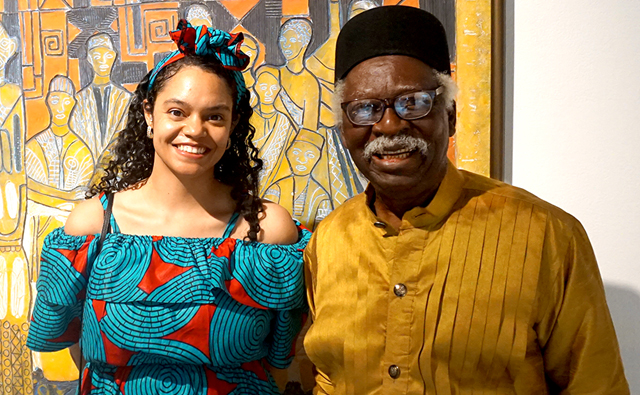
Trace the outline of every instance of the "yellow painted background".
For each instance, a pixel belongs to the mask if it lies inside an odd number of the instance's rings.
[[[126,0],[0,0],[0,163],[0,389],[1,394],[73,394],[77,373],[66,351],[49,354],[31,353],[24,347],[39,265],[39,249],[46,234],[63,223],[76,202],[82,198],[85,188],[114,134],[124,126],[127,105],[136,84],[113,82],[114,63],[136,62],[148,71],[157,59],[153,55],[174,49],[168,34],[180,17],[189,16],[195,22],[212,22],[206,3],[186,9],[178,2]],[[246,33],[245,49],[254,59],[245,74],[255,112],[253,122],[257,130],[256,141],[266,165],[260,181],[262,195],[283,205],[311,229],[336,206],[359,191],[366,181],[359,178],[346,152],[341,148],[330,107],[333,85],[334,47],[341,19],[339,2],[328,0],[329,37],[311,53],[305,53],[313,34],[313,21],[309,21],[309,0],[282,0],[282,23],[275,46],[282,52],[283,64],[268,64],[265,59],[266,44],[255,38],[241,21],[260,1],[217,0],[218,4],[239,21],[232,31]],[[459,167],[489,175],[490,46],[491,10],[489,0],[456,0],[456,59],[453,65],[460,89],[457,101],[458,114],[457,133],[450,143],[450,157]],[[109,25],[91,31],[90,22],[80,27],[68,17],[76,9],[115,10]],[[16,57],[21,59],[20,84],[5,75],[5,65]],[[385,0],[384,4],[420,5],[418,0]],[[299,358],[292,370],[308,367],[308,361]],[[142,42],[134,42],[133,31],[141,28]],[[83,81],[80,75],[93,69],[93,76]],[[107,29],[112,30],[112,39],[100,35]],[[308,389],[310,378],[301,378]],[[142,26],[134,26],[136,20],[142,20]],[[19,38],[7,31],[19,31]],[[82,55],[70,57],[70,50]],[[19,26],[6,26],[17,21]]]

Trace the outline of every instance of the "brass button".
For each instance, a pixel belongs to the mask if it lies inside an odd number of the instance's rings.
[[[399,377],[401,372],[400,368],[396,365],[391,365],[388,371],[391,378],[395,379]]]
[[[378,221],[374,223],[374,226],[380,228],[386,228],[386,224],[384,222]]]
[[[403,297],[405,296],[407,292],[407,288],[404,284],[400,283],[399,283],[394,286],[394,291],[395,295],[399,297]]]

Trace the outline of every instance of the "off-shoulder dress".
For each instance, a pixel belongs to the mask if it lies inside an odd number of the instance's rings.
[[[98,235],[70,236],[61,228],[54,230],[46,239],[43,247],[40,274],[27,344],[34,351],[58,351],[80,341],[86,364],[83,371],[81,394],[115,394],[119,395],[176,394],[277,394],[278,390],[264,363],[277,368],[286,368],[292,360],[295,338],[301,329],[306,309],[302,255],[311,233],[298,224],[299,240],[292,245],[278,245],[255,242],[248,243],[229,237],[238,217],[235,213],[221,238],[189,238],[121,234],[114,217],[110,217],[112,232],[107,234],[101,251],[97,254]],[[100,198],[106,206],[106,195]]]

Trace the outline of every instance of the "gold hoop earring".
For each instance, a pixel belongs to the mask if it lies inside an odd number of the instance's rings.
[[[147,137],[151,139],[152,139],[154,135],[153,130],[151,126],[147,126]]]

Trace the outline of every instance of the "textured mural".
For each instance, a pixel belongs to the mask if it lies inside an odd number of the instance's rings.
[[[125,124],[128,104],[137,82],[174,46],[168,34],[182,17],[194,23],[246,34],[243,49],[253,59],[244,74],[254,109],[255,143],[266,166],[260,176],[262,196],[284,206],[311,229],[338,205],[367,186],[341,144],[332,113],[334,46],[340,28],[351,16],[373,7],[397,3],[424,8],[436,14],[444,23],[450,38],[452,61],[458,79],[464,82],[458,100],[458,132],[450,147],[450,158],[461,167],[485,174],[489,171],[490,2],[465,0],[232,0],[200,1],[100,0],[0,0],[0,249],[0,393],[5,394],[74,394],[78,374],[66,350],[58,353],[30,353],[24,346],[39,267],[39,253],[44,238],[51,230],[63,224],[76,202],[82,199],[98,165],[108,159],[115,135]],[[299,369],[310,371],[309,363],[300,357],[291,370],[290,378],[301,381],[308,390],[310,377],[299,378]]]

